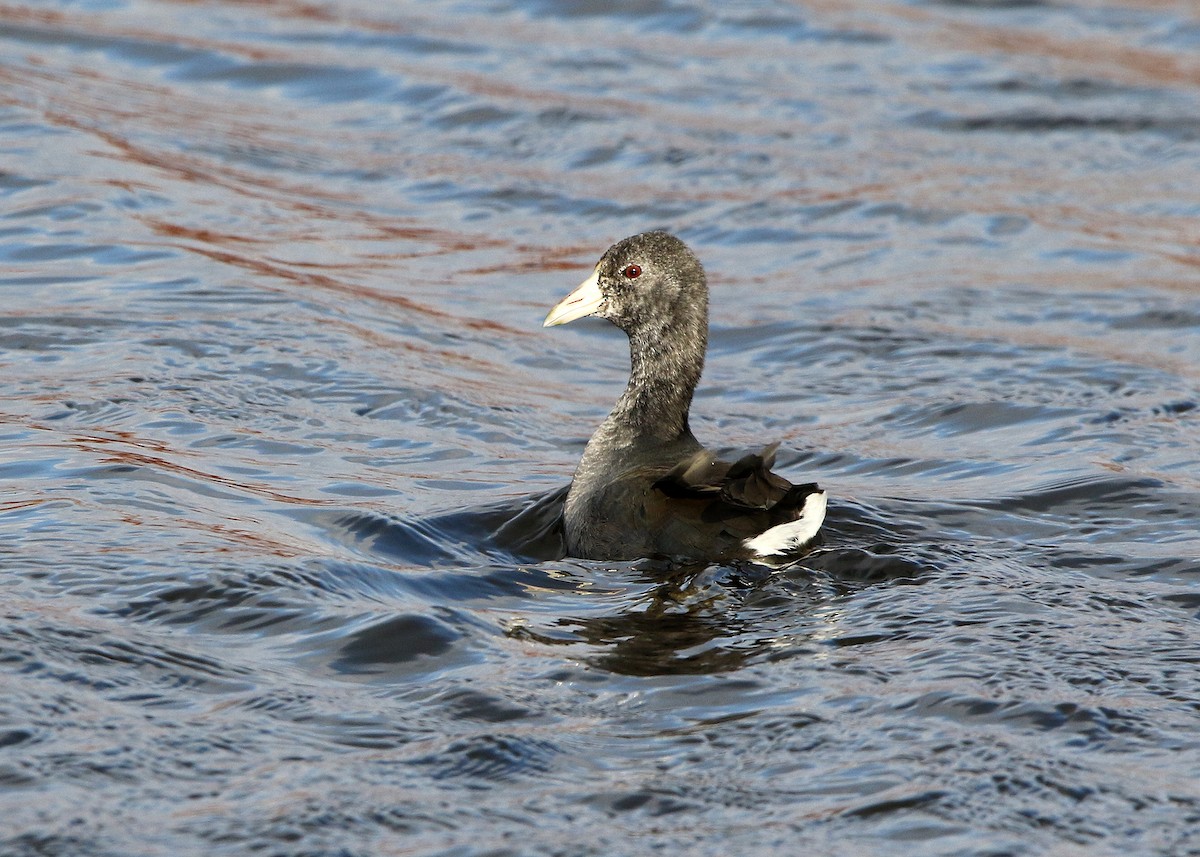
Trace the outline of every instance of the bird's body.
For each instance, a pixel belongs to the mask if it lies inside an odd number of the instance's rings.
[[[608,319],[628,333],[631,351],[630,381],[614,408],[589,441],[574,476],[563,511],[567,553],[580,558],[614,560],[659,556],[693,559],[780,558],[798,553],[814,541],[825,514],[825,494],[814,484],[795,486],[771,471],[775,446],[731,462],[721,461],[701,445],[687,425],[691,401],[704,364],[708,330],[706,278],[698,260],[682,242],[667,233],[651,231],[623,240],[605,252],[590,278],[553,309],[546,320],[547,327],[592,314]]]

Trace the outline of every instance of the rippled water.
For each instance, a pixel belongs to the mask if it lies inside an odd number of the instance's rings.
[[[725,4],[700,0],[260,3],[96,2],[7,4],[0,11],[0,847],[4,855],[250,854],[417,855],[1200,854],[1200,12],[1191,0],[816,0]],[[541,318],[616,238],[657,226],[679,232],[708,263],[715,330],[692,428],[729,453],[781,439],[783,472],[821,481],[832,497],[825,547],[788,571],[563,560],[549,521],[586,439],[624,384],[628,356],[620,333],[599,323],[542,331]]]

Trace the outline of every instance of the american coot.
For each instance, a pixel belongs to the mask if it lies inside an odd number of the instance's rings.
[[[684,243],[666,232],[647,232],[619,241],[603,255],[590,276],[550,312],[543,325],[554,326],[587,316],[605,317],[628,334],[631,352],[631,373],[627,388],[588,443],[570,486],[563,515],[568,554],[579,558],[613,560],[660,556],[703,560],[762,559],[777,562],[799,554],[814,542],[826,513],[826,494],[815,484],[794,485],[771,471],[777,444],[733,462],[720,461],[696,440],[688,425],[689,408],[704,364],[708,334],[706,277],[699,261]]]

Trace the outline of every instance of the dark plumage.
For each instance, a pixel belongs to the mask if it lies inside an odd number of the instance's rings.
[[[592,314],[610,320],[630,337],[631,373],[627,388],[588,443],[569,490],[563,513],[568,554],[580,558],[616,560],[658,556],[711,560],[784,557],[798,553],[814,541],[825,513],[825,496],[815,483],[795,486],[771,471],[776,445],[732,463],[720,461],[697,442],[688,425],[689,408],[704,364],[707,341],[708,285],[700,262],[682,241],[662,231],[635,235],[614,245],[603,255],[590,277],[551,311],[544,324],[549,327]]]

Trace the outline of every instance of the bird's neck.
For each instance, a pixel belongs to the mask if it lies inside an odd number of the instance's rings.
[[[630,331],[631,370],[629,383],[606,421],[608,425],[628,435],[629,442],[646,441],[669,442],[690,435],[688,421],[691,402],[702,372],[707,344],[707,319],[703,316],[693,319],[671,319],[668,323]]]

